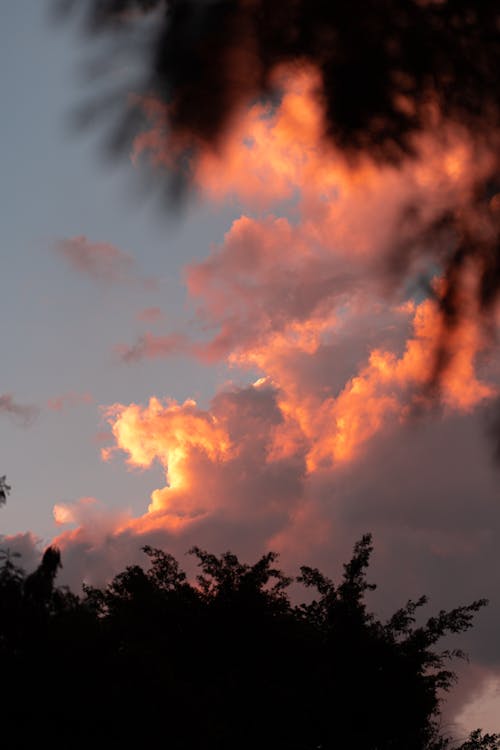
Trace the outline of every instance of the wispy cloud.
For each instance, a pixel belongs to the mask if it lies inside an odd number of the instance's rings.
[[[71,391],[52,398],[47,401],[47,408],[52,411],[60,412],[72,407],[75,407],[79,405],[92,403],[94,400],[90,393],[80,393]]]
[[[137,314],[137,319],[142,322],[153,323],[157,323],[162,321],[164,317],[163,313],[159,307],[150,307],[140,310]]]
[[[141,284],[150,289],[154,289],[156,285],[154,280],[141,277],[134,259],[130,254],[122,250],[112,243],[104,242],[92,242],[84,235],[59,240],[55,244],[55,251],[62,256],[73,270],[95,281],[110,284]]]
[[[130,363],[150,359],[159,359],[174,354],[185,352],[189,350],[190,344],[188,340],[184,335],[175,333],[162,336],[158,336],[148,332],[139,336],[134,344],[130,345],[122,344],[115,345],[115,352],[122,361]]]
[[[38,415],[39,411],[38,407],[34,405],[22,404],[18,403],[14,398],[12,394],[0,394],[0,415],[5,415],[11,418],[16,423],[24,427],[31,425]]]

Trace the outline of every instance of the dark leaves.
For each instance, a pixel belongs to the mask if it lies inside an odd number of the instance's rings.
[[[367,534],[357,544],[338,587],[316,569],[302,567],[299,580],[308,588],[317,588],[318,598],[309,604],[293,605],[287,594],[290,581],[276,566],[277,554],[268,552],[252,565],[243,563],[231,551],[218,556],[196,547],[192,549],[201,569],[196,586],[189,582],[173,556],[157,548],[144,547],[151,567],[129,566],[102,589],[85,586],[83,599],[53,586],[60,559],[57,549],[48,548],[38,569],[27,578],[5,552],[0,567],[0,652],[4,684],[12,686],[4,698],[4,732],[17,731],[22,713],[26,718],[20,747],[29,747],[55,705],[74,747],[129,745],[133,736],[141,745],[163,742],[175,750],[224,749],[303,750],[349,748],[353,750],[447,750],[452,745],[438,730],[440,692],[450,688],[455,675],[444,664],[460,652],[434,650],[442,636],[467,630],[484,600],[431,617],[424,626],[415,627],[415,611],[426,603],[425,598],[409,602],[384,624],[367,611],[363,595],[374,586],[365,580],[373,545]],[[475,732],[461,750],[498,750],[498,738]],[[24,691],[22,702],[17,698],[26,681],[38,684],[43,674],[43,692]]]

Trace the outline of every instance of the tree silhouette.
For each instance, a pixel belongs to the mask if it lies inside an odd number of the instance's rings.
[[[291,581],[277,566],[277,554],[269,553],[250,566],[230,552],[217,556],[195,546],[192,550],[201,572],[191,583],[173,556],[157,548],[143,547],[150,567],[129,566],[103,588],[85,586],[81,598],[53,584],[61,561],[58,550],[48,547],[37,570],[27,577],[6,551],[0,561],[0,661],[4,683],[2,732],[13,739],[12,747],[31,747],[50,720],[74,748],[162,745],[172,750],[211,749],[314,750],[450,750],[456,746],[439,730],[440,700],[455,678],[446,665],[453,653],[435,648],[445,634],[465,632],[485,600],[440,613],[417,626],[416,616],[427,600],[410,601],[385,622],[380,621],[366,608],[365,593],[375,587],[366,578],[372,547],[369,534],[358,542],[338,586],[315,568],[303,567],[297,580],[317,596],[303,604],[292,603],[288,591]],[[459,750],[499,750],[499,737],[476,731]]]
[[[460,746],[460,750],[497,750],[499,742],[498,735],[484,734],[479,730],[475,730],[471,734],[468,740]]]
[[[11,486],[7,484],[6,475],[2,475],[4,476],[0,476],[0,505],[5,504],[8,496],[11,490]]]
[[[49,603],[53,592],[55,579],[58,569],[62,567],[60,551],[55,547],[49,546],[44,552],[41,563],[35,571],[26,578],[24,586],[24,592],[26,597],[41,604]]]

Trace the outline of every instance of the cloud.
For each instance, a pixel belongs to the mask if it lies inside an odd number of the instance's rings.
[[[129,466],[144,470],[159,463],[166,479],[152,494],[148,509],[134,518],[128,511],[108,509],[93,498],[83,498],[72,504],[57,504],[53,513],[62,530],[54,541],[62,547],[64,567],[59,580],[78,588],[82,580],[102,584],[127,564],[144,562],[140,549],[145,543],[160,546],[180,558],[193,543],[219,552],[229,548],[248,560],[270,549],[281,552],[281,563],[288,573],[295,573],[299,563],[315,565],[336,578],[356,539],[369,529],[374,533],[375,553],[369,577],[380,584],[370,603],[382,615],[388,615],[405,601],[425,593],[431,596],[430,612],[470,601],[480,596],[491,597],[490,606],[479,616],[477,626],[458,644],[472,654],[471,674],[466,674],[447,711],[451,721],[463,712],[482,684],[494,679],[500,669],[497,632],[500,625],[497,572],[497,539],[500,528],[497,473],[484,448],[484,419],[492,402],[482,397],[475,411],[458,399],[416,421],[405,415],[402,391],[398,390],[398,369],[406,371],[409,346],[390,364],[393,380],[387,382],[379,364],[368,361],[348,383],[338,375],[337,396],[321,395],[330,373],[335,374],[336,347],[296,353],[294,376],[297,392],[304,390],[303,414],[290,413],[285,391],[265,377],[246,387],[229,387],[217,394],[207,410],[190,400],[183,403],[153,399],[147,404],[113,405],[106,414],[116,445],[102,453],[108,461],[123,453]],[[335,448],[345,426],[336,424],[335,399],[339,414],[346,400],[356,398],[356,377],[366,380],[374,395],[367,398],[360,392],[359,417],[349,421],[357,437],[356,449],[347,454]],[[372,421],[370,398],[381,401],[383,419]],[[349,336],[345,346],[357,349],[360,343]],[[282,363],[286,373],[294,359]],[[414,319],[415,310],[400,315]],[[390,408],[384,412],[389,388]],[[475,723],[465,710],[465,722]],[[312,402],[307,403],[306,382]],[[315,358],[318,372],[310,368]],[[368,434],[359,430],[368,423]]]
[[[153,323],[162,322],[164,315],[159,307],[149,307],[141,310],[137,313],[137,319],[142,322]]]
[[[48,410],[60,412],[64,411],[68,408],[72,408],[80,405],[92,403],[94,400],[92,396],[88,393],[80,393],[71,391],[58,396],[57,396],[48,400],[47,404]]]
[[[416,136],[413,158],[398,164],[378,164],[365,158],[353,165],[324,138],[322,105],[317,99],[318,73],[304,66],[280,73],[283,95],[278,106],[270,107],[258,102],[236,120],[217,151],[202,150],[192,168],[192,180],[206,194],[218,200],[234,195],[265,216],[257,219],[245,214],[232,225],[222,246],[214,248],[208,259],[188,268],[187,279],[191,297],[199,299],[200,317],[206,325],[220,326],[220,335],[206,357],[228,354],[239,337],[306,318],[313,310],[364,292],[366,287],[378,284],[380,297],[395,298],[410,282],[418,286],[419,277],[428,283],[429,268],[442,273],[445,279],[438,303],[443,320],[440,363],[453,340],[454,319],[469,316],[471,305],[464,305],[463,287],[468,285],[472,267],[476,280],[474,292],[478,303],[473,315],[484,323],[484,278],[494,279],[493,263],[497,221],[487,204],[476,205],[477,185],[492,178],[497,160],[488,143],[478,144],[466,129],[455,122]],[[155,143],[153,129],[145,142],[140,134],[134,147],[139,151],[145,148],[156,164],[166,163],[172,154],[160,132]],[[467,243],[480,232],[485,255],[464,253],[462,240]],[[281,201],[290,202],[283,216],[272,213]],[[456,253],[461,253],[460,267],[455,274]]]
[[[40,560],[41,552],[41,540],[32,533],[29,532],[11,535],[0,535],[0,550],[11,555],[12,562],[22,568],[28,573],[35,569]]]
[[[471,697],[479,681],[488,679],[500,665],[496,634],[500,619],[495,580],[496,536],[500,529],[498,478],[484,445],[485,417],[495,402],[497,361],[492,354],[483,359],[487,346],[474,314],[474,296],[470,297],[471,316],[453,329],[457,340],[437,393],[429,394],[426,389],[442,324],[437,299],[431,297],[388,306],[375,283],[343,288],[318,300],[307,294],[308,275],[304,273],[304,301],[266,292],[266,279],[283,284],[266,244],[274,234],[244,233],[244,240],[224,243],[221,263],[208,259],[190,292],[209,302],[199,308],[204,319],[231,332],[231,342],[218,352],[210,341],[196,356],[228,357],[234,366],[261,375],[252,385],[225,387],[204,410],[190,399],[183,403],[153,398],[146,404],[115,404],[105,412],[115,444],[102,452],[107,461],[123,452],[129,466],[144,470],[159,464],[166,479],[153,492],[143,515],[105,519],[85,501],[83,514],[66,507],[56,509],[58,520],[71,520],[77,527],[56,537],[65,561],[64,580],[75,585],[83,578],[101,583],[122,566],[141,559],[139,548],[145,543],[160,545],[179,557],[194,543],[220,552],[229,547],[247,559],[271,549],[279,550],[286,572],[294,572],[300,562],[315,565],[333,575],[348,558],[354,541],[369,529],[375,534],[375,554],[372,577],[381,587],[373,604],[387,615],[411,596],[429,593],[437,608],[458,605],[483,595],[492,597],[492,604],[466,643],[477,669],[450,707],[456,714]],[[293,268],[295,245],[283,243]],[[440,294],[441,281],[435,281],[435,295]],[[285,257],[275,262],[285,270]],[[299,270],[294,282],[300,290]]]
[[[2,394],[0,397],[0,415],[4,414],[8,416],[17,424],[24,427],[30,426],[39,414],[39,408],[33,405],[20,404],[16,402],[12,394]]]
[[[101,65],[100,71],[113,70],[117,43],[126,45],[127,60],[137,55],[143,75],[125,90],[135,90],[133,101],[119,90],[88,106],[88,122],[112,116],[111,150],[129,152],[132,140],[134,160],[146,152],[163,170],[152,170],[155,177],[168,175],[170,203],[176,208],[190,186],[211,183],[212,192],[222,192],[225,183],[237,176],[240,191],[260,195],[261,203],[289,193],[298,164],[312,164],[299,132],[316,141],[319,157],[310,184],[323,195],[323,208],[316,202],[315,212],[328,212],[331,154],[358,178],[365,169],[378,173],[407,175],[416,163],[427,183],[423,192],[440,198],[433,204],[433,219],[424,216],[430,203],[402,187],[407,204],[381,200],[377,234],[384,234],[386,209],[397,212],[402,240],[393,251],[392,275],[402,280],[415,258],[438,264],[448,284],[439,309],[446,324],[434,379],[438,380],[450,343],[448,336],[456,319],[468,315],[459,302],[464,267],[472,260],[479,275],[476,293],[485,330],[492,321],[500,292],[500,266],[497,249],[500,231],[498,205],[494,198],[499,182],[500,107],[498,103],[500,44],[497,4],[492,0],[481,3],[423,2],[366,2],[355,5],[318,3],[232,0],[226,3],[195,0],[178,3],[87,0],[84,28],[93,32],[110,31],[109,66]],[[439,172],[429,166],[424,152],[426,142],[451,174],[458,167],[463,189],[460,201],[449,202]],[[267,121],[274,121],[278,112],[281,126],[263,150],[263,133],[267,138]],[[309,82],[307,97],[293,95],[290,79]],[[241,131],[250,110],[255,126],[250,133]],[[459,143],[455,155],[448,149],[451,133]],[[129,24],[135,35],[113,33]],[[265,179],[280,165],[280,180]],[[259,151],[267,150],[267,160],[259,160]],[[465,163],[459,151],[467,151]]]
[[[112,537],[114,542],[154,533],[176,545],[197,535],[218,542],[228,538],[248,550],[274,545],[298,554],[337,540],[341,524],[334,514],[322,513],[322,492],[341,493],[342,478],[359,469],[380,441],[409,441],[417,417],[445,424],[494,402],[499,365],[483,327],[476,291],[484,269],[471,261],[452,285],[466,314],[450,327],[441,314],[451,287],[447,271],[455,240],[447,224],[437,232],[442,216],[454,214],[463,229],[474,219],[470,201],[479,182],[491,174],[493,161],[488,142],[481,148],[457,122],[415,136],[415,157],[396,165],[361,159],[353,165],[324,136],[324,103],[318,95],[318,69],[302,64],[279,72],[283,96],[274,106],[258,102],[236,116],[218,151],[202,149],[193,165],[192,180],[213,199],[235,195],[250,209],[232,224],[221,244],[212,248],[208,257],[186,269],[187,287],[205,339],[192,343],[175,334],[158,336],[148,333],[118,352],[128,362],[184,350],[208,361],[224,361],[259,378],[252,386],[221,391],[204,411],[191,400],[181,403],[152,399],[147,405],[115,404],[107,413],[117,448],[125,452],[129,464],[144,469],[158,462],[165,472],[165,484],[154,491],[148,511]],[[169,158],[159,125],[136,142],[136,154],[146,147],[160,164]],[[71,534],[71,544],[91,545],[84,526]],[[425,283],[410,290],[414,277],[425,276]],[[443,357],[443,334],[451,345]],[[439,360],[439,383],[433,377]],[[151,107],[161,118],[162,107]]]
[[[188,339],[181,334],[171,334],[164,336],[160,336],[147,332],[139,336],[135,343],[131,345],[119,344],[115,346],[115,351],[122,361],[129,363],[134,362],[138,362],[147,359],[153,359],[160,358],[184,352],[190,350],[190,345]]]
[[[56,541],[63,547],[63,579],[75,584],[83,578],[101,582],[131,561],[142,561],[139,549],[144,543],[157,544],[179,557],[194,543],[221,552],[229,547],[248,560],[269,549],[279,550],[285,571],[295,573],[299,563],[315,565],[337,577],[355,542],[367,529],[374,532],[375,554],[369,577],[380,585],[370,604],[386,616],[410,597],[431,596],[429,611],[464,603],[483,595],[491,598],[490,606],[482,613],[475,628],[458,643],[469,651],[475,670],[450,706],[456,714],[483,681],[500,669],[497,633],[500,626],[500,604],[497,597],[496,539],[500,530],[500,510],[498,506],[498,476],[484,449],[482,413],[437,414],[420,421],[386,423],[365,448],[349,459],[307,469],[308,439],[298,430],[292,445],[278,453],[275,440],[282,429],[291,430],[279,405],[280,393],[265,382],[250,387],[222,392],[215,397],[209,412],[192,403],[152,402],[145,407],[134,405],[116,407],[108,413],[118,449],[125,451],[129,465],[144,469],[158,461],[165,471],[165,484],[153,492],[149,509],[140,517],[101,520],[100,511],[93,514],[93,502],[84,502],[79,510],[58,510],[58,519],[78,524],[76,529],[61,534]]]
[[[318,69],[302,63],[275,71],[276,84],[281,90],[279,105],[258,102],[234,116],[217,149],[200,148],[192,160],[189,171],[194,184],[217,200],[233,195],[267,212],[266,218],[257,220],[244,215],[234,225],[223,246],[208,259],[189,270],[188,283],[196,295],[202,285],[206,295],[213,276],[216,287],[214,291],[220,306],[228,292],[235,292],[237,323],[248,297],[255,292],[268,295],[263,304],[279,306],[294,301],[296,308],[359,285],[362,280],[378,278],[389,298],[400,285],[425,277],[432,265],[443,273],[443,292],[439,298],[439,313],[444,321],[432,379],[437,382],[454,341],[453,330],[456,321],[467,318],[471,307],[463,304],[463,289],[473,268],[475,276],[476,317],[486,335],[495,324],[500,280],[497,249],[499,232],[498,200],[491,194],[497,181],[499,128],[479,139],[463,120],[440,118],[416,129],[412,136],[411,158],[378,161],[368,147],[353,163],[347,152],[325,136],[325,101],[317,94],[323,85]],[[175,169],[175,142],[166,136],[162,108],[148,106],[152,127],[134,138],[134,155],[146,153],[157,168]],[[269,209],[281,201],[294,201],[292,217],[274,216]],[[231,333],[224,326],[219,345],[231,350]],[[280,321],[279,310],[271,310],[275,323]],[[248,272],[250,263],[255,263],[254,274]],[[255,329],[260,323],[252,316]],[[293,289],[296,275],[298,290]]]
[[[55,250],[69,265],[74,271],[88,277],[94,281],[110,284],[134,284],[139,283],[144,285],[148,288],[154,287],[154,281],[149,279],[140,279],[137,273],[135,260],[132,256],[110,243],[102,242],[93,242],[83,235],[56,241]]]
[[[108,532],[119,532],[121,526],[125,525],[130,516],[129,512],[123,509],[111,510],[101,503],[94,497],[83,497],[72,503],[59,503],[53,506],[53,513],[55,522],[57,526],[80,525],[84,525],[90,530],[97,530],[104,535]]]
[[[498,477],[482,434],[497,408],[500,364],[495,338],[500,321],[500,223],[498,181],[500,39],[496,4],[398,2],[353,4],[251,2],[205,3],[193,1],[171,5],[166,16],[156,2],[152,63],[156,72],[134,99],[135,115],[123,123],[134,162],[149,160],[159,174],[169,173],[180,191],[188,183],[213,201],[236,200],[243,212],[205,259],[186,268],[186,282],[202,336],[194,342],[174,333],[158,336],[149,332],[117,351],[126,362],[187,352],[208,363],[225,362],[254,383],[220,390],[204,410],[194,402],[153,398],[146,404],[114,404],[106,413],[116,446],[103,452],[106,459],[121,450],[129,466],[145,470],[159,465],[164,475],[142,516],[91,523],[93,503],[57,510],[58,518],[74,518],[77,527],[58,536],[67,561],[66,580],[104,579],[132,560],[142,543],[160,544],[178,555],[194,543],[219,551],[229,547],[246,558],[277,548],[287,571],[307,562],[335,575],[362,533],[373,530],[375,543],[372,577],[382,585],[372,602],[386,613],[425,592],[440,609],[489,595],[491,604],[467,639],[474,667],[452,709],[456,713],[480,684],[500,672],[497,535],[500,531]],[[105,24],[111,4],[89,3],[103,13],[93,21]],[[119,276],[131,273],[111,252]],[[125,0],[117,6],[121,12],[132,6]]]
[[[101,581],[104,571],[111,570],[108,552],[112,546],[116,551],[112,555],[115,563],[120,548],[120,562],[149,540],[154,539],[181,555],[190,545],[200,542],[214,548],[227,547],[228,539],[240,542],[246,555],[254,556],[265,544],[265,540],[283,527],[292,508],[301,500],[305,471],[304,452],[268,461],[268,453],[275,431],[282,421],[274,390],[268,388],[251,387],[226,391],[216,396],[210,411],[201,409],[191,400],[182,404],[151,399],[147,407],[116,405],[108,410],[107,416],[112,428],[117,447],[102,451],[108,461],[119,451],[124,451],[130,466],[144,469],[158,462],[165,472],[165,485],[153,491],[147,512],[101,534],[91,523],[83,523],[73,531],[62,533],[56,541],[72,559],[73,573],[72,583],[76,582],[82,570],[89,577],[91,569]],[[59,519],[65,518],[66,508],[56,510]],[[92,504],[84,509],[91,514]],[[72,509],[68,517],[74,520]]]
[[[168,93],[168,124],[177,136],[190,135],[193,140],[212,145],[221,141],[239,112],[253,101],[273,95],[275,68],[303,61],[321,71],[326,133],[336,143],[355,152],[370,151],[380,159],[393,160],[411,153],[412,135],[428,125],[429,111],[437,103],[448,117],[481,131],[499,118],[497,97],[499,45],[496,31],[497,7],[493,1],[483,3],[480,9],[472,2],[462,3],[459,8],[449,2],[387,2],[382,9],[375,1],[354,6],[311,4],[303,0],[277,4],[271,0],[255,2],[208,3],[194,0],[169,7],[160,0],[139,4],[133,0],[123,0],[119,3],[90,0],[87,4],[87,20],[93,30],[116,27],[117,20],[128,21],[140,28],[140,9],[153,18],[146,41],[151,55],[144,88]],[[465,56],[470,62],[465,70],[461,64]]]
[[[500,674],[494,675],[486,674],[481,681],[477,681],[482,687],[478,690],[476,682],[476,689],[468,702],[457,715],[456,720],[459,730],[461,729],[463,734],[466,735],[468,728],[476,722],[481,726],[491,726],[496,722],[498,713],[498,707],[500,699]]]

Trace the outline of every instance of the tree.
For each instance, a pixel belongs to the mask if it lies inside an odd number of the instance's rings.
[[[415,625],[417,611],[427,603],[425,598],[409,602],[384,623],[367,610],[364,594],[375,586],[366,579],[372,547],[369,534],[357,543],[338,586],[315,568],[303,567],[297,580],[318,596],[307,603],[293,604],[288,592],[292,580],[277,567],[277,555],[269,552],[252,565],[241,562],[231,551],[218,556],[196,547],[191,550],[201,570],[195,582],[190,582],[173,556],[157,548],[144,547],[150,567],[129,566],[102,589],[85,585],[82,598],[53,585],[61,561],[57,550],[48,548],[37,570],[27,577],[6,552],[0,564],[0,656],[4,686],[2,731],[18,739],[14,747],[30,747],[56,709],[60,731],[71,737],[72,747],[110,747],[159,744],[173,750],[204,748],[211,750],[286,750],[452,750],[454,744],[439,732],[440,699],[455,677],[446,665],[452,653],[435,648],[444,635],[466,631],[483,600],[429,618],[423,625]],[[499,737],[476,731],[458,750],[500,750]]]
[[[0,476],[0,505],[4,505],[11,490],[11,486],[7,484],[6,475],[2,475],[4,476]]]
[[[483,734],[479,729],[472,732],[468,740],[460,746],[459,750],[497,750],[499,743],[499,735]]]

